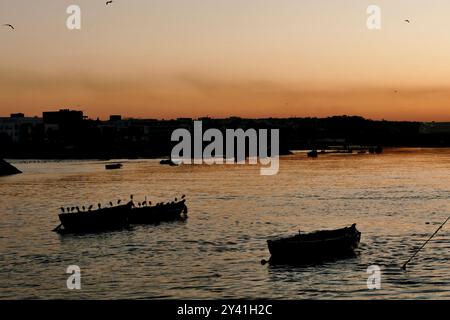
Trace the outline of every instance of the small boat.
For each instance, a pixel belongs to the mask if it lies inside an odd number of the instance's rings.
[[[61,223],[54,231],[62,234],[69,233],[90,233],[123,229],[129,227],[129,218],[132,206],[131,202],[124,205],[108,208],[104,208],[92,211],[74,212],[62,213],[58,215]]]
[[[164,204],[159,204],[152,206],[133,207],[130,213],[129,220],[131,224],[158,224],[162,222],[166,222],[179,220],[181,221],[187,219],[187,207],[185,203],[185,199],[175,202]]]
[[[112,202],[110,202],[111,207],[101,208],[99,203],[99,210],[91,210],[92,206],[86,210],[83,206],[81,211],[79,207],[66,208],[61,208],[62,212],[59,214],[60,224],[53,231],[63,234],[72,233],[91,233],[116,230],[128,228],[132,224],[158,224],[162,222],[179,221],[183,221],[187,219],[187,209],[185,196],[183,195],[180,201],[175,201],[168,203],[161,203],[154,206],[147,206],[147,199],[143,204],[139,203],[137,207],[133,201],[133,196],[127,204],[114,206]]]
[[[355,250],[359,245],[361,234],[356,228],[356,223],[349,227],[333,230],[317,231],[310,233],[300,233],[291,237],[274,240],[267,240],[268,248],[271,255],[270,262],[275,263],[291,263],[289,262],[302,263],[321,262],[329,260],[347,257],[353,255]]]
[[[318,157],[318,153],[317,150],[313,150],[309,152],[308,151],[307,156],[310,158],[316,158]]]
[[[113,170],[120,169],[124,166],[123,165],[119,163],[114,163],[116,164],[106,164],[105,167],[106,170]]]
[[[160,161],[161,166],[162,165],[177,166],[179,165],[170,159],[164,159]]]

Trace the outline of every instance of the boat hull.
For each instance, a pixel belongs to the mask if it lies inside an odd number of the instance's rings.
[[[132,208],[129,220],[131,224],[157,224],[163,222],[167,222],[179,220],[185,220],[187,217],[187,207],[184,200],[175,203],[156,206],[136,208]]]
[[[268,248],[271,255],[270,261],[274,263],[282,263],[286,262],[305,263],[318,262],[354,256],[355,250],[358,246],[360,241],[361,233],[357,230],[355,224],[351,227],[336,230],[324,231],[320,231],[308,234],[301,235],[301,234],[292,237],[275,240],[268,240]]]
[[[126,205],[96,210],[97,211],[87,212],[65,213],[59,215],[61,226],[54,230],[60,233],[89,233],[107,231],[123,229],[129,227],[129,217],[131,210],[131,204],[126,204]]]
[[[162,222],[167,222],[187,219],[187,207],[184,199],[182,201],[154,206],[136,208],[132,201],[125,205],[85,212],[67,213],[60,214],[59,217],[61,224],[54,231],[62,234],[73,233],[91,233],[116,230],[128,228],[133,224],[158,224]]]
[[[105,169],[108,170],[117,170],[122,168],[124,166],[121,164],[107,164],[106,166],[105,164]]]

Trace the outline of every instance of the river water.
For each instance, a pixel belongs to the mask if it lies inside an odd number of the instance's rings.
[[[56,299],[142,299],[191,298],[196,299],[235,298],[302,299],[450,299],[450,225],[443,229],[412,262],[405,273],[399,267],[408,257],[450,215],[450,149],[391,149],[380,155],[327,155],[308,160],[303,152],[282,158],[278,176],[260,176],[258,165],[211,166],[205,165],[170,167],[160,166],[158,160],[123,160],[123,170],[105,171],[103,161],[12,161],[24,174],[0,178],[0,299]],[[50,231],[59,223],[57,215],[61,206],[79,206],[128,199],[131,193],[138,201],[146,196],[153,202],[170,200],[183,194],[188,195],[189,221],[150,226],[138,226],[128,230],[95,235],[61,236]],[[277,266],[261,265],[260,261],[269,257],[266,242],[268,238],[304,231],[342,227],[356,223],[363,236],[357,257],[313,266]],[[68,290],[66,269],[70,264],[81,267],[81,290]],[[377,264],[381,269],[381,290],[367,290],[367,267]]]

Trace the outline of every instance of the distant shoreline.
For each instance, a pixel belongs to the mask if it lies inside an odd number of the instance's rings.
[[[121,162],[137,160],[156,160],[167,159],[170,157],[166,155],[167,156],[141,157],[128,158],[126,157],[100,158],[92,157],[79,157],[75,158],[67,157],[52,158],[48,157],[5,157],[4,159],[9,162],[22,161],[34,162],[45,161],[52,161],[56,162],[61,161],[86,161]],[[450,149],[450,146],[392,146],[388,147],[384,147],[385,151],[404,151],[409,150],[414,151],[425,150],[423,151],[432,150],[441,150]],[[290,150],[290,154],[280,154],[281,157],[303,153],[306,155],[306,153],[312,150],[310,149],[297,149],[295,150]],[[352,153],[326,153],[329,154],[339,154],[358,155],[357,151]]]

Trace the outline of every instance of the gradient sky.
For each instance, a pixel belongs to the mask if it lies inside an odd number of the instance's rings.
[[[322,116],[345,114],[360,115],[374,119],[450,121],[450,1],[446,0],[207,0],[116,0],[112,6],[105,7],[105,0],[0,0],[0,24],[11,23],[17,28],[14,32],[5,27],[0,29],[0,116],[19,111],[31,115],[40,115],[42,111],[69,107],[83,110],[88,116],[105,118],[111,114],[138,117],[162,118],[207,116],[220,117],[234,115],[248,117]],[[82,30],[72,32],[66,28],[66,8],[71,4],[78,4],[82,10]],[[366,10],[369,4],[378,4],[382,10],[382,28],[379,32],[366,29]],[[412,24],[405,23],[403,19],[410,19]]]

